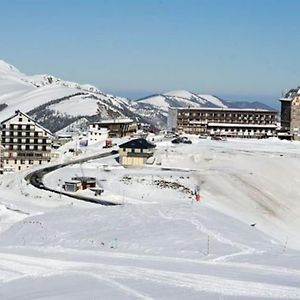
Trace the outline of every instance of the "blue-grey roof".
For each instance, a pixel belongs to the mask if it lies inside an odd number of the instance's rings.
[[[150,142],[143,138],[137,138],[139,139],[134,139],[124,143],[118,146],[121,148],[131,148],[148,149],[155,148],[156,146],[156,145]]]

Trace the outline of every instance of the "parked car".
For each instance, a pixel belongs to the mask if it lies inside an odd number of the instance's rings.
[[[182,137],[182,143],[188,144],[192,144],[192,141],[186,137]]]
[[[228,140],[227,139],[226,137],[218,136],[211,136],[211,140],[224,141]]]
[[[178,137],[174,139],[171,141],[171,142],[175,144],[183,143],[186,144],[192,144],[192,141],[186,137]]]
[[[176,144],[182,143],[181,142],[181,138],[179,137],[174,139],[171,141],[171,143]]]
[[[199,135],[199,138],[202,139],[207,139],[207,135]]]

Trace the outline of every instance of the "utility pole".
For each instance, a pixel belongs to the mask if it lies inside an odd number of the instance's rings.
[[[210,251],[210,237],[208,234],[207,245],[207,255],[209,255]]]
[[[58,179],[58,183],[59,181],[58,186],[59,186],[59,190],[60,200],[62,197],[62,183],[61,179]]]
[[[287,235],[286,239],[283,249],[283,253],[285,253],[287,249],[288,237]]]

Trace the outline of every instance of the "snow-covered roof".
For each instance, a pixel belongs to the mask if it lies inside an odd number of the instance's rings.
[[[277,113],[277,111],[273,110],[262,109],[252,108],[223,108],[217,107],[219,108],[203,107],[179,107],[181,108],[174,107],[170,107],[170,109],[175,110],[189,110],[202,111],[200,110],[207,111],[237,111],[248,112],[246,111],[253,112],[268,112]]]
[[[121,119],[111,119],[103,120],[91,123],[94,124],[108,124],[123,123],[133,123],[133,120],[128,118],[121,118],[123,119],[119,118]]]
[[[2,121],[1,120],[1,124],[3,124],[10,120],[11,119],[15,117],[19,114],[21,114],[30,120],[35,123],[36,126],[45,131],[49,134],[49,135],[54,136],[52,132],[41,125],[35,121],[35,120],[25,113],[19,110],[17,110],[14,115]]]
[[[275,124],[248,124],[230,123],[208,123],[208,126],[217,127],[242,127],[265,128],[275,128],[278,126]]]

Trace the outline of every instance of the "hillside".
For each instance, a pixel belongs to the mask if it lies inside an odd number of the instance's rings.
[[[200,299],[207,300],[232,299],[259,300],[282,299],[300,299],[299,225],[300,219],[298,176],[300,169],[299,144],[274,139],[260,140],[244,140],[234,139],[223,142],[199,139],[194,135],[192,145],[175,145],[162,136],[151,136],[156,139],[157,149],[155,155],[161,162],[160,166],[133,168],[124,168],[117,163],[114,156],[89,161],[85,163],[62,168],[46,175],[43,182],[47,186],[59,191],[61,183],[75,175],[95,176],[105,192],[98,198],[124,204],[119,206],[104,206],[86,203],[65,196],[34,188],[24,180],[24,173],[4,174],[0,188],[0,298],[25,300],[32,299],[54,300],[117,299]],[[87,146],[90,155],[106,150],[99,146]],[[191,193],[198,185],[202,199],[197,203]],[[90,190],[78,191],[78,195],[93,196]],[[119,141],[125,142],[127,137]]]
[[[152,95],[136,100],[139,104],[143,103],[160,109],[165,112],[167,112],[169,107],[209,107],[214,108],[218,107],[225,108],[251,108],[268,109],[272,109],[272,108],[262,103],[258,102],[249,102],[245,101],[239,102],[233,102],[224,100],[216,96],[207,94],[198,94],[183,90],[176,90],[161,94]]]
[[[139,122],[146,122],[157,128],[165,128],[167,119],[167,112],[169,107],[223,107],[258,108],[271,109],[267,106],[258,102],[253,103],[247,102],[234,102],[226,101],[216,96],[203,94],[197,94],[182,90],[173,91],[163,94],[152,95],[136,101],[132,101],[128,99],[107,94],[92,85],[86,84],[81,84],[60,79],[51,75],[26,75],[13,66],[1,60],[0,61],[0,121],[5,119],[14,114],[15,110],[20,110],[25,112],[34,118],[42,125],[46,127],[54,133],[83,118],[89,121],[94,121],[100,118],[113,118],[127,116]]]
[[[90,120],[94,120],[99,118],[99,113],[103,117],[117,117],[126,115],[142,122],[150,122],[155,126],[162,126],[165,122],[165,117],[156,112],[157,118],[153,117],[153,113],[148,113],[146,109],[139,110],[139,105],[125,98],[115,96],[104,93],[92,85],[84,84],[80,84],[63,80],[50,75],[39,75],[29,76],[22,73],[16,68],[0,60],[0,120],[6,119],[13,114],[15,110],[21,110],[27,113],[33,117],[44,126],[55,132],[61,129],[75,121],[84,117]]]

